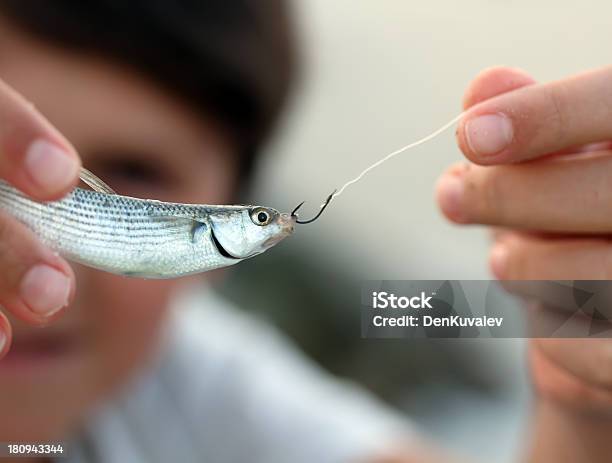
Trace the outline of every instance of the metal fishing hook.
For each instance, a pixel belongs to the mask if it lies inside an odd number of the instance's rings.
[[[318,219],[329,204],[336,193],[337,190],[334,190],[326,199],[324,203],[322,204],[320,209],[318,213],[312,218],[308,220],[302,221],[298,220],[297,212],[305,202],[305,200],[299,204],[294,209],[291,213],[291,217],[295,217],[297,224],[308,224],[313,222]]]

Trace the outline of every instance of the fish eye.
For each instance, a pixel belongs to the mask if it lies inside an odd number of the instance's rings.
[[[256,208],[251,212],[250,216],[253,223],[259,226],[263,226],[269,224],[272,218],[271,214],[267,211],[261,208]]]

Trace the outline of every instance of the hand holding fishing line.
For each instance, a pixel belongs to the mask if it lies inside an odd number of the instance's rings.
[[[610,173],[612,169],[612,95],[612,66],[555,82],[539,85],[523,71],[505,68],[490,68],[475,79],[466,93],[464,112],[427,137],[394,151],[370,166],[327,198],[317,216],[349,186],[359,181],[369,172],[400,153],[430,140],[461,120],[457,134],[460,148],[473,163],[455,165],[441,179],[438,186],[438,202],[448,218],[457,223],[477,223],[499,227],[491,255],[491,268],[499,279],[548,279],[563,280],[612,278],[610,237],[612,233]],[[535,386],[540,394],[564,407],[593,411],[612,410],[612,388],[609,339],[533,339],[530,354]],[[554,233],[552,237],[537,232]]]
[[[474,163],[454,165],[441,177],[438,187],[438,203],[447,217],[457,223],[484,224],[496,227],[490,263],[494,273],[499,279],[518,280],[571,280],[612,279],[610,234],[612,230],[610,173],[612,169],[612,90],[612,67],[606,67],[554,82],[539,84],[523,71],[506,68],[493,68],[482,73],[470,84],[464,101],[466,112],[457,132],[460,149]],[[546,398],[547,407],[561,406],[561,410],[581,410],[603,416],[612,410],[611,339],[536,339],[531,341],[530,360],[533,381],[539,394]],[[572,436],[562,436],[559,442],[571,442]],[[594,440],[593,449],[602,444]],[[583,435],[583,446],[589,438]]]

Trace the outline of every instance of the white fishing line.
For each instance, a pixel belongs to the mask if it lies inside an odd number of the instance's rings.
[[[341,195],[347,187],[358,182],[368,173],[388,161],[392,158],[410,149],[414,148],[431,140],[445,131],[458,122],[465,113],[461,113],[436,131],[425,137],[388,154],[378,161],[363,170],[359,175],[345,183],[342,187],[332,194],[330,200]]]

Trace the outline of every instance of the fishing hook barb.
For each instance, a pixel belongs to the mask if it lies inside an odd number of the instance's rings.
[[[322,204],[320,209],[318,213],[312,218],[308,220],[302,221],[298,219],[297,212],[305,202],[305,200],[299,204],[294,209],[291,213],[291,216],[296,218],[296,224],[308,224],[313,222],[319,218],[330,203],[335,194],[337,190],[334,190],[326,199],[324,203]]]

